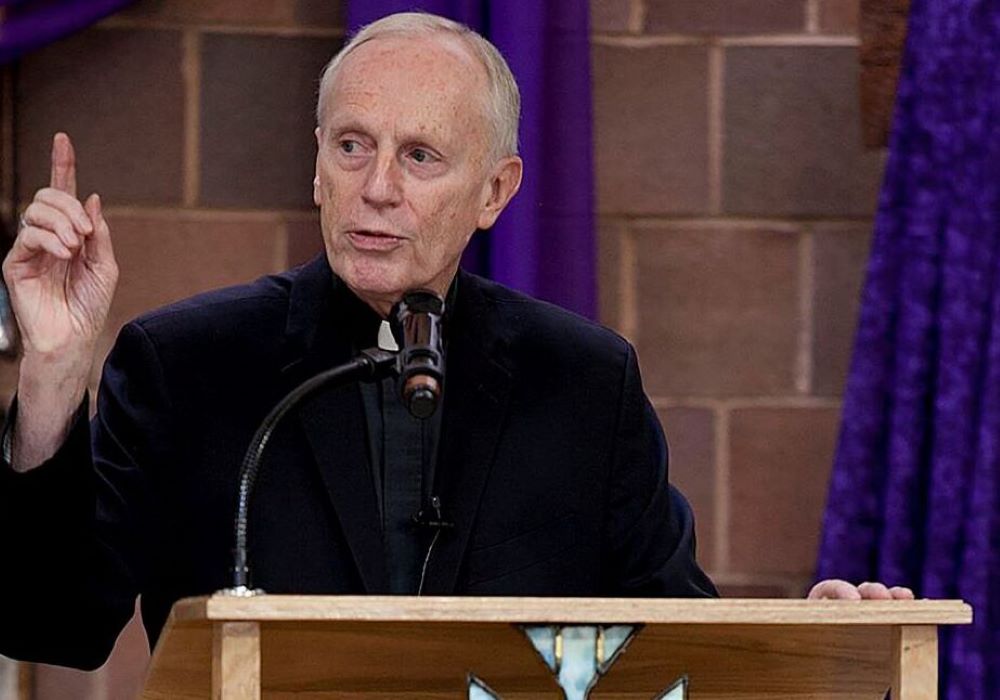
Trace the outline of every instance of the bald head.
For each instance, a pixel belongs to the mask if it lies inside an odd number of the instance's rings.
[[[480,35],[464,25],[432,14],[411,12],[394,14],[379,20],[361,29],[327,65],[322,75],[317,108],[318,127],[323,128],[333,85],[347,57],[364,44],[386,38],[430,38],[441,42],[443,48],[465,53],[472,61],[472,68],[482,70],[484,78],[480,104],[489,127],[491,161],[518,153],[518,126],[520,110],[520,95],[514,78],[506,62],[494,46]]]

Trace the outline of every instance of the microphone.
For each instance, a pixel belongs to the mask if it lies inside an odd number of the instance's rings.
[[[390,322],[397,338],[402,339],[399,357],[399,382],[401,398],[411,415],[421,419],[429,418],[436,410],[439,404],[444,373],[444,363],[441,328],[444,301],[433,292],[423,289],[406,292],[394,308]]]

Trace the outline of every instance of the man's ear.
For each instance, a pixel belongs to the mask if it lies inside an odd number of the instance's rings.
[[[315,164],[315,171],[313,183],[313,199],[314,203],[317,207],[321,207],[320,186],[320,178],[319,174],[320,164],[320,159],[322,151],[322,146],[321,131],[318,126],[314,131],[317,142],[317,152]]]
[[[500,214],[517,192],[521,183],[523,172],[523,163],[519,156],[510,156],[500,160],[494,167],[490,178],[486,184],[485,200],[476,223],[479,229],[486,229],[492,226]]]

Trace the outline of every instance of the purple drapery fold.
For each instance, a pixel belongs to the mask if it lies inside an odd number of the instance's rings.
[[[32,50],[52,42],[86,27],[134,2],[136,0],[0,0],[0,7],[7,7],[8,14],[0,24],[0,64],[7,63]]]
[[[520,130],[520,152],[526,165],[521,190],[489,233],[477,233],[462,260],[466,268],[589,317],[596,317],[589,29],[589,3],[583,0],[365,0],[348,3],[349,26],[354,30],[390,13],[417,9],[445,16],[469,25],[487,37],[502,51],[517,79],[522,95],[522,120]]]
[[[825,518],[818,575],[913,586],[919,595],[932,598],[963,598],[975,607],[974,625],[942,630],[942,690],[952,700],[1000,699],[1000,0],[913,0],[895,118],[852,363],[845,394],[843,420]]]

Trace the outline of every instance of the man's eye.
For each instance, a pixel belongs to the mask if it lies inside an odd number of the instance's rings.
[[[342,152],[346,154],[352,154],[356,152],[358,148],[357,142],[352,140],[344,140],[339,142],[339,147]]]
[[[415,162],[420,163],[426,163],[431,161],[432,157],[430,153],[423,149],[417,148],[411,151],[410,156]]]

